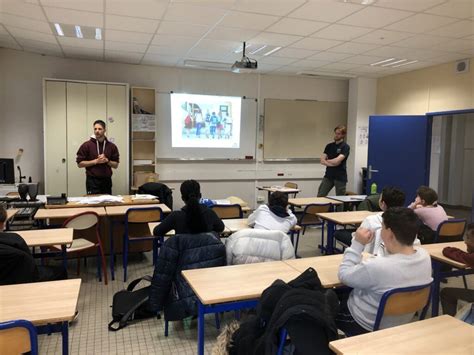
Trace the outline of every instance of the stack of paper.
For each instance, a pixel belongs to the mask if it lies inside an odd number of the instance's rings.
[[[136,194],[132,196],[132,200],[152,200],[157,199],[157,197],[153,195],[147,194]]]

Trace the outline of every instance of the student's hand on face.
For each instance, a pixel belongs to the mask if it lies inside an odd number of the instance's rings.
[[[369,244],[373,239],[375,235],[375,233],[367,228],[360,227],[356,230],[355,235],[355,240],[364,245]]]

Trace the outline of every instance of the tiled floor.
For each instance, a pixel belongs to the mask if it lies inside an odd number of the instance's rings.
[[[78,305],[79,317],[70,327],[69,341],[71,354],[195,354],[197,347],[197,320],[188,320],[184,322],[170,322],[169,337],[164,337],[164,321],[160,319],[150,319],[138,322],[116,332],[109,332],[107,326],[111,318],[111,306],[114,293],[124,288],[123,276],[120,261],[116,271],[116,281],[110,281],[107,287],[95,278],[95,259],[90,258],[87,268],[81,268],[82,283]],[[320,240],[320,229],[308,229],[300,239],[298,254],[302,257],[307,257],[319,255],[316,247]],[[146,254],[141,257],[137,256],[129,264],[129,281],[147,274],[151,275],[153,271],[151,260],[151,255]],[[61,354],[61,337],[59,333],[48,336],[44,335],[39,336],[40,354]],[[210,353],[219,331],[215,328],[213,315],[207,315],[205,348],[206,353]],[[449,285],[462,287],[461,278],[449,279]],[[71,261],[70,277],[75,277],[75,261]],[[470,288],[474,287],[474,279],[472,275],[469,280]],[[229,315],[222,323],[233,318]]]

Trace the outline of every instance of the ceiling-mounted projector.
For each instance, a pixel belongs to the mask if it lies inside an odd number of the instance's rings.
[[[232,72],[237,73],[243,73],[250,72],[257,69],[258,65],[256,60],[247,57],[245,54],[246,43],[244,41],[243,43],[243,54],[241,60],[234,63],[231,68]]]

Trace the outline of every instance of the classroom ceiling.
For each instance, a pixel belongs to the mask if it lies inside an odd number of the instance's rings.
[[[183,67],[189,65],[229,70],[232,63],[241,58],[241,53],[236,53],[244,41],[250,44],[246,55],[259,61],[257,72],[290,75],[297,75],[302,72],[335,77],[380,77],[474,56],[474,0],[225,0],[0,0],[0,47],[63,57],[126,63]],[[81,26],[85,35],[92,34],[91,38],[76,38],[75,26]],[[59,23],[66,36],[59,36],[54,23]],[[94,39],[95,28],[100,28],[100,40]],[[281,48],[268,54],[272,49]]]

